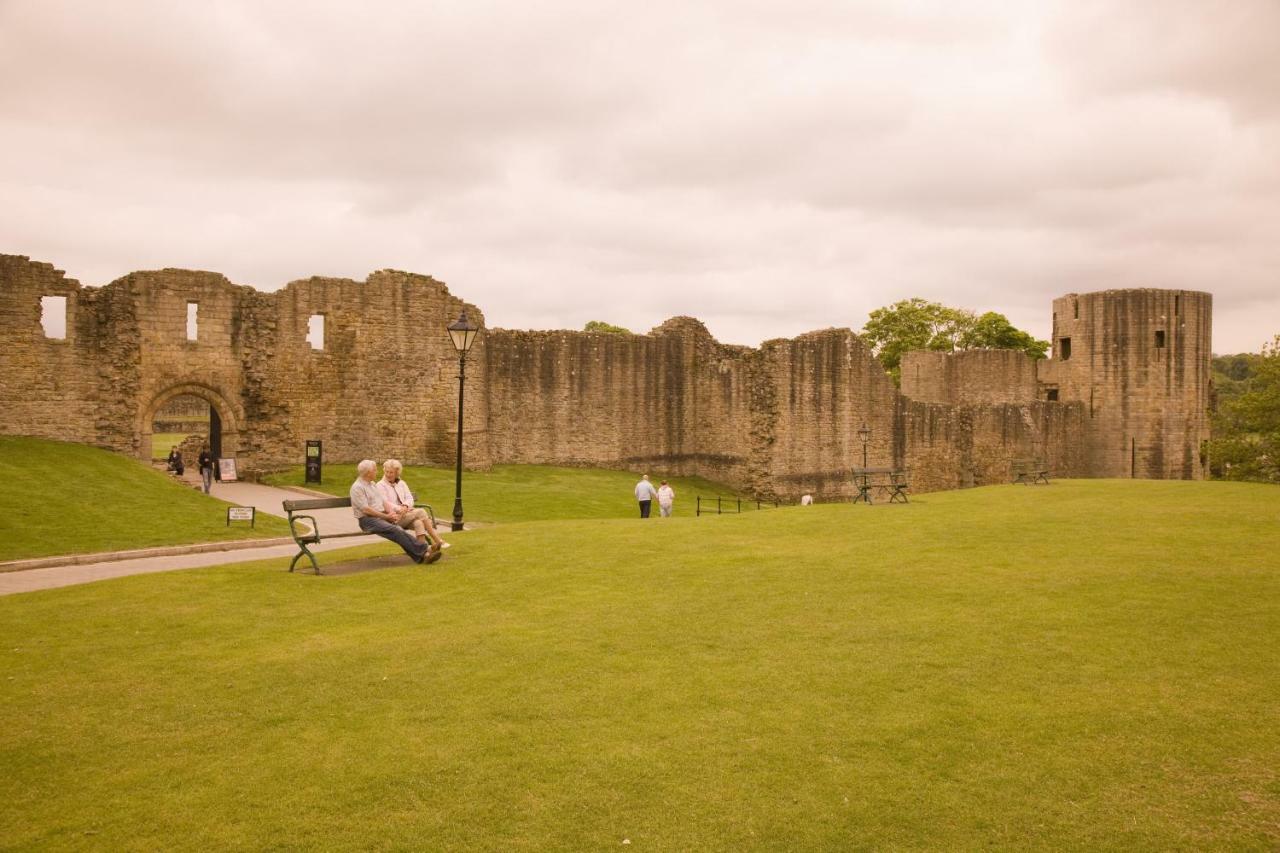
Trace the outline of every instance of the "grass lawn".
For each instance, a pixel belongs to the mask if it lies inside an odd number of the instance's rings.
[[[172,448],[181,444],[191,433],[155,433],[152,437],[152,460],[166,460]],[[195,463],[195,459],[184,459],[184,464],[189,467]]]
[[[8,724],[0,732],[0,839],[10,848],[177,849],[605,849],[871,849],[1277,849],[1280,837],[1280,490],[1244,483],[1063,481],[1046,488],[1002,486],[921,496],[906,506],[825,505],[701,519],[597,519],[502,524],[458,535],[444,562],[333,578],[284,573],[287,560],[134,577],[0,599],[0,682]]]
[[[464,471],[463,490],[464,515],[467,521],[504,522],[583,518],[620,518],[639,517],[633,490],[641,474],[624,471],[531,465],[498,465],[487,471]],[[455,485],[455,469],[409,466],[402,475],[420,501],[432,504],[438,519],[451,518]],[[696,496],[711,497],[733,495],[731,488],[697,477],[671,477],[658,471],[649,471],[654,487],[667,478],[676,494],[674,516],[695,516]],[[336,464],[324,466],[324,484],[307,486],[345,497],[356,475],[354,464]],[[304,485],[303,467],[297,466],[268,477],[266,482],[277,485]],[[744,501],[743,511],[755,511],[755,504]],[[655,500],[652,511],[655,516],[659,513]]]
[[[132,459],[88,446],[21,437],[0,436],[0,492],[0,561],[68,554],[130,549],[201,542],[288,536],[288,525],[281,519],[259,514],[254,528],[226,525],[225,503],[174,482],[168,475]]]

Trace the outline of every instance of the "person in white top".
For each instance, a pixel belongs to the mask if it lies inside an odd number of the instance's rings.
[[[661,517],[670,517],[672,513],[675,493],[666,480],[663,480],[657,490],[657,497],[659,504]]]
[[[431,523],[429,514],[423,509],[414,507],[415,499],[406,482],[400,477],[403,467],[399,460],[389,459],[383,463],[383,478],[376,484],[383,499],[385,511],[394,517],[392,521],[404,529],[413,531],[419,542],[425,543],[430,540],[430,550],[435,552],[447,547]]]
[[[800,505],[805,506],[812,505],[814,501],[813,496],[808,493],[801,496]]]
[[[650,512],[652,499],[658,495],[646,473],[636,485],[634,491],[635,496],[639,504],[640,514],[640,518],[650,518]]]

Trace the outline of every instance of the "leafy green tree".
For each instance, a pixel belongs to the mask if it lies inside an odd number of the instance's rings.
[[[1214,438],[1210,444],[1210,466],[1213,473],[1226,479],[1280,482],[1280,334],[1263,348],[1262,354],[1247,360],[1251,374],[1240,372],[1243,390],[1235,396],[1221,399],[1213,423]]]
[[[1045,358],[1050,345],[1048,341],[1035,339],[1031,334],[1015,328],[1004,315],[994,312],[987,312],[973,320],[973,324],[961,334],[958,349],[984,348],[1021,350],[1035,359]]]
[[[872,311],[862,333],[895,381],[900,381],[900,367],[902,356],[909,350],[951,351],[978,348],[1002,348],[1023,350],[1034,358],[1044,358],[1050,343],[1038,340],[1013,326],[1004,315],[990,311],[978,317],[970,310],[953,308],[918,298],[912,298]]]
[[[632,334],[632,332],[626,328],[601,321],[592,320],[586,323],[584,329],[585,332],[597,332],[615,334]]]

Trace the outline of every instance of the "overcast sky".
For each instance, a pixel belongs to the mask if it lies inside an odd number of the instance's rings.
[[[696,315],[721,341],[748,344],[832,326],[862,327],[869,310],[913,295],[1007,316],[1039,337],[1048,337],[1052,297],[1125,286],[1187,288],[1215,294],[1215,351],[1255,351],[1280,330],[1280,0],[1050,0],[615,2],[274,2],[0,0],[0,250],[54,263],[85,285],[102,285],[132,270],[170,266],[208,269],[268,291],[308,275],[363,277],[381,267],[431,274],[485,311],[490,326],[574,329],[595,318],[643,332],[672,315]]]

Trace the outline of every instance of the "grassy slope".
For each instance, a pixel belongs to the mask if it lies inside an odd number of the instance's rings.
[[[160,471],[121,456],[87,446],[20,437],[0,436],[0,508],[0,561],[65,554],[289,535],[285,521],[260,514],[253,530],[244,525],[226,526],[225,504],[176,483]]]
[[[0,599],[0,680],[11,725],[0,728],[0,837],[17,846],[168,849],[185,847],[570,849],[613,847],[630,838],[634,849],[846,848],[1273,848],[1280,844],[1280,588],[1275,487],[1221,483],[1070,481],[1047,487],[1000,487],[922,496],[906,507],[819,506],[740,516],[662,521],[598,520],[503,525],[465,534],[439,565],[328,578],[284,574],[284,561],[153,575]]]
[[[501,522],[582,518],[621,518],[638,516],[638,506],[632,494],[640,474],[623,471],[530,465],[500,465],[487,472],[464,472],[463,491],[464,517],[469,521]],[[414,466],[406,468],[403,476],[421,502],[431,503],[438,518],[452,517],[455,470]],[[656,488],[662,478],[669,479],[676,493],[675,516],[695,516],[695,496],[731,495],[730,488],[698,477],[674,478],[655,471],[649,473]],[[355,465],[325,465],[323,485],[314,488],[345,496],[355,476]],[[269,477],[268,482],[278,485],[303,485],[303,469],[299,466]],[[655,504],[653,514],[659,514]]]

